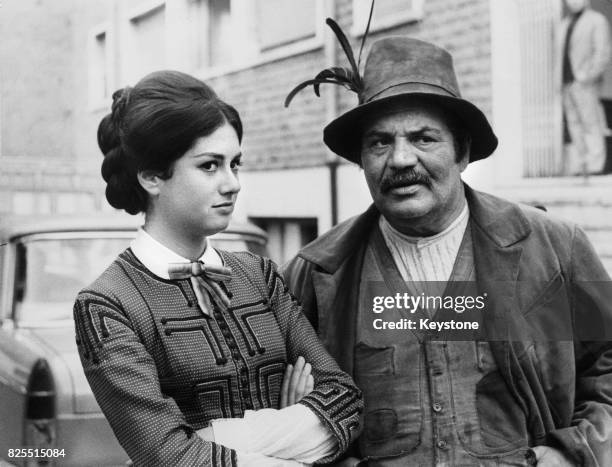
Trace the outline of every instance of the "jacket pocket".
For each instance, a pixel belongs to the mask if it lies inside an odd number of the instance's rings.
[[[364,430],[359,440],[362,455],[376,457],[395,456],[411,452],[419,445],[421,440],[422,418],[420,378],[413,375],[396,375],[394,363],[394,347],[375,348],[361,343],[355,347],[355,369],[357,385],[363,390],[365,406]]]
[[[476,403],[481,435],[484,445],[488,447],[488,453],[504,453],[522,447],[527,446],[528,440],[526,416],[509,391],[503,378],[499,371],[495,370],[488,373],[476,384]]]
[[[530,333],[532,341],[569,341],[573,340],[573,319],[565,281],[561,273],[556,273],[552,279],[546,283],[541,284],[541,289],[529,305],[525,307],[523,314],[525,322],[525,328]]]
[[[394,355],[394,351],[393,347],[375,347],[362,343],[358,343],[355,349],[355,367],[358,375],[391,375],[395,374]]]

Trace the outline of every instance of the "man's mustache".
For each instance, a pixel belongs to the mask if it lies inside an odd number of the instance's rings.
[[[431,185],[430,179],[427,175],[420,173],[413,169],[394,173],[382,179],[380,188],[383,193],[395,188],[407,186],[415,184],[423,184],[427,186]]]

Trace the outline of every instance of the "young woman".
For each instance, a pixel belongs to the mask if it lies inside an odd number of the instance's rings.
[[[183,73],[166,71],[150,74],[133,87],[115,92],[112,112],[99,123],[98,142],[103,154],[102,175],[107,184],[106,196],[111,205],[132,214],[145,212],[145,222],[134,241],[92,285],[78,295],[74,309],[78,347],[85,373],[102,410],[134,464],[147,466],[206,465],[291,465],[336,459],[359,433],[360,392],[327,354],[270,260],[247,253],[217,251],[209,245],[206,237],[227,228],[240,187],[238,173],[241,163],[242,124],[236,110],[219,99],[205,83]]]

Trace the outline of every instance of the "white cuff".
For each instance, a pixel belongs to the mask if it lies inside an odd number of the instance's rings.
[[[240,418],[235,418],[233,419],[217,419],[211,421],[211,425],[214,435],[215,443],[221,444],[232,449],[246,453],[252,452],[249,448],[251,436],[251,428],[245,420]]]
[[[211,424],[214,434],[215,442],[244,453],[257,453],[283,459],[292,459],[302,462],[311,463],[332,454],[337,447],[337,441],[334,436],[311,410],[302,404],[296,404],[280,410],[272,409],[263,409],[256,411],[246,411],[243,419],[225,419],[213,420]]]
[[[238,467],[306,467],[307,465],[297,461],[274,458],[255,453],[247,453],[237,452],[237,461]]]

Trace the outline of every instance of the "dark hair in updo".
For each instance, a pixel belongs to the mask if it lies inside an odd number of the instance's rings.
[[[196,139],[209,135],[227,122],[234,128],[240,142],[242,138],[242,123],[236,110],[218,98],[214,91],[203,82],[189,75],[175,71],[159,71],[147,75],[132,88],[127,87],[114,92],[111,112],[102,119],[98,128],[98,144],[104,156],[101,171],[106,184],[106,197],[111,206],[134,214],[146,211],[148,196],[136,178],[139,171],[149,171],[158,172],[161,178],[171,178],[173,163],[192,147]]]

